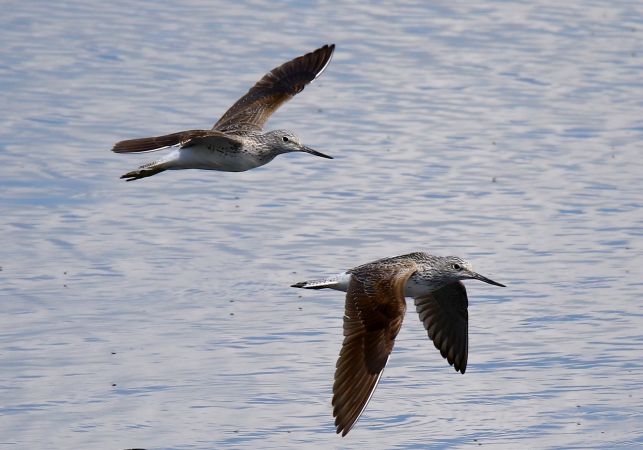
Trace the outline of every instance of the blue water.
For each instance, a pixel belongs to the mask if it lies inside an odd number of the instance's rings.
[[[35,0],[4,3],[0,23],[0,396],[0,443],[3,448],[146,448],[150,449],[299,448],[636,448],[643,446],[643,160],[643,6],[638,2],[470,2],[465,4],[294,2],[47,2]],[[411,307],[378,390],[354,430],[345,439],[335,436],[330,403],[334,365],[341,344],[342,293],[292,290],[292,282],[337,272],[377,258],[417,250],[468,257],[479,272],[509,286],[504,289],[469,281],[470,353],[466,376],[457,374],[437,354]],[[330,41],[338,46],[326,73],[272,117],[268,128],[294,128],[307,144],[336,158],[330,161],[303,154],[282,155],[267,166],[245,173],[177,171],[126,184],[117,178],[149,158],[110,153],[115,140],[208,127],[268,69]]]

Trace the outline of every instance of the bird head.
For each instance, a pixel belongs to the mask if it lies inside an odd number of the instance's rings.
[[[474,271],[470,262],[461,258],[453,256],[443,257],[438,266],[439,271],[447,277],[453,280],[476,279],[484,282],[490,284],[502,287],[506,286],[481,275]]]
[[[317,156],[330,159],[334,158],[324,154],[302,144],[300,139],[294,132],[287,130],[276,130],[268,133],[274,146],[278,148],[284,153],[291,152],[305,152]]]

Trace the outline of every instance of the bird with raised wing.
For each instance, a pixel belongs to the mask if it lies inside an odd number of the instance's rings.
[[[166,170],[181,169],[199,169],[238,172],[256,168],[269,162],[279,154],[291,152],[304,152],[329,159],[333,158],[306,146],[294,132],[287,130],[276,130],[263,133],[263,127],[273,113],[321,74],[330,62],[335,47],[333,43],[287,62],[266,74],[217,121],[211,130],[188,130],[165,135],[120,141],[111,150],[117,153],[139,153],[155,151],[174,146],[179,146],[161,159],[145,164],[136,170],[124,174],[121,178],[131,181],[157,174]]]
[[[349,432],[364,410],[377,385],[394,346],[395,339],[401,327],[406,309],[405,296],[414,298],[416,309],[429,337],[441,354],[456,370],[464,374],[467,365],[468,351],[468,299],[464,284],[459,280],[474,279],[498,286],[505,286],[473,271],[471,264],[462,258],[453,256],[441,257],[419,252],[383,259],[362,265],[326,279],[305,281],[291,285],[298,288],[315,289],[329,288],[346,292],[346,298],[343,325],[344,340],[336,366],[332,401],[336,432],[344,436]]]

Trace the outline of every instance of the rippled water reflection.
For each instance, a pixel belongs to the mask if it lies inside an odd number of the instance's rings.
[[[641,269],[643,262],[641,48],[643,7],[636,1],[520,4],[488,1],[457,6],[416,4],[296,2],[284,4],[245,1],[224,5],[201,2],[130,3],[72,2],[56,4],[36,1],[5,4],[0,22],[0,89],[0,203],[2,330],[0,337],[0,442],[9,448],[127,448],[314,447],[460,448],[479,444],[494,448],[622,448],[643,446],[643,326]],[[292,282],[414,249],[465,256],[483,273],[509,286],[505,290],[470,282],[470,357],[466,376],[456,374],[438,355],[410,310],[381,384],[358,426],[343,440],[333,434],[330,400],[334,365],[340,345],[343,298],[338,292],[300,292],[288,287]],[[166,173],[134,183],[121,183],[117,177],[142,160],[109,153],[114,140],[207,126],[269,68],[327,42],[337,43],[336,57],[322,77],[270,120],[270,128],[293,127],[309,145],[337,158],[331,162],[306,155],[283,155],[261,169],[238,174],[191,171]]]

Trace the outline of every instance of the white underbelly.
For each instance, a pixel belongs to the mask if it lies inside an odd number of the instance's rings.
[[[230,148],[221,148],[216,150],[212,150],[202,146],[194,146],[192,147],[178,149],[179,154],[177,159],[173,161],[174,168],[187,169],[191,168],[198,169],[237,172],[245,171],[259,166],[264,164],[269,161],[263,161],[250,153]]]
[[[410,297],[416,297],[420,296],[425,295],[431,292],[431,289],[425,284],[420,284],[415,280],[413,276],[407,281],[405,288],[405,296]]]

